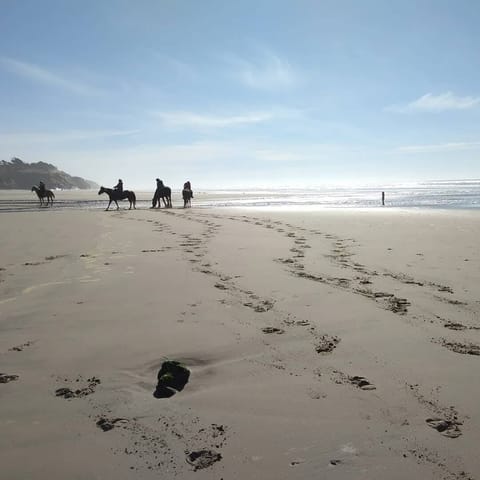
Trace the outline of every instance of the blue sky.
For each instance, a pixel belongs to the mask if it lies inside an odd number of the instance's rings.
[[[480,35],[478,27],[480,3],[475,1],[409,0],[262,1],[192,0],[0,0],[0,160],[17,156],[28,162],[44,160],[72,173],[112,186],[120,176],[128,188],[153,188],[157,176],[175,188],[189,178],[194,186],[317,185],[328,183],[383,183],[452,178],[480,178]]]

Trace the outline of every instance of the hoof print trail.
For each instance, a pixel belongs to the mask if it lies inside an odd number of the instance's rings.
[[[155,398],[168,398],[172,396],[176,393],[182,391],[189,380],[190,372],[184,365],[177,361],[164,361],[158,375],[158,383],[154,395]]]
[[[188,453],[186,458],[186,462],[193,466],[194,470],[195,471],[203,469],[210,467],[215,463],[221,460],[222,458],[221,454],[216,452],[212,450],[201,450]]]
[[[444,436],[451,438],[456,438],[463,434],[459,428],[460,423],[455,419],[449,420],[438,418],[430,418],[426,419],[426,423],[432,428],[436,430]]]

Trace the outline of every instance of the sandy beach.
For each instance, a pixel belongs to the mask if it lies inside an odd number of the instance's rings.
[[[281,211],[175,208],[167,210],[50,210],[1,213],[0,308],[1,402],[0,477],[11,480],[42,479],[311,479],[374,480],[477,479],[480,475],[479,361],[480,356],[480,218],[476,212],[456,211],[357,210]],[[156,398],[157,374],[165,360],[178,360],[191,371],[185,388],[169,398]]]

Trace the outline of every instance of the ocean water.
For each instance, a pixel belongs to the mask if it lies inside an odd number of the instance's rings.
[[[381,199],[382,190],[385,192],[385,207],[395,208],[454,209],[471,209],[480,208],[480,180],[457,180],[455,181],[439,181],[397,185],[342,187],[329,186],[314,188],[289,188],[239,191],[235,190],[210,192],[212,199],[199,202],[203,205],[219,207],[246,207],[282,209],[352,208],[382,208]]]
[[[302,188],[283,187],[279,188],[212,190],[196,190],[192,205],[196,208],[240,208],[270,210],[305,210],[349,208],[376,209],[381,208],[381,192],[385,191],[385,208],[408,209],[480,209],[480,180],[454,180],[391,185],[345,187],[333,186]],[[105,209],[108,203],[107,195],[99,196],[96,191],[78,191],[55,191],[56,198],[53,209]],[[28,191],[16,191],[2,190],[0,194],[0,212],[19,211],[34,211],[39,209],[36,196]],[[153,192],[137,191],[137,208],[149,208]],[[183,207],[183,203],[180,191],[172,191],[173,208]],[[127,200],[119,203],[123,209],[129,206]]]

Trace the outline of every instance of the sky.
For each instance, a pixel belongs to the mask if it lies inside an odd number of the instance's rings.
[[[122,177],[125,188],[154,188],[157,176],[168,185],[179,188],[188,179],[194,188],[203,188],[413,182],[434,179],[480,178],[480,2],[473,0],[201,0],[0,0],[0,159],[7,160],[15,156],[27,162],[46,161],[64,170],[112,187]]]

